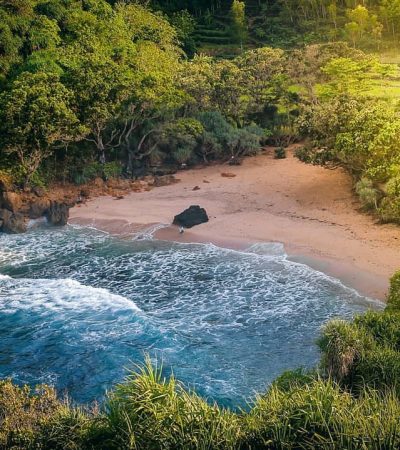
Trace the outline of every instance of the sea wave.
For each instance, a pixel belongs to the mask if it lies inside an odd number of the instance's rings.
[[[304,264],[291,261],[280,243],[256,244],[245,250],[224,249],[211,244],[189,244],[160,241],[156,239],[119,239],[93,229],[68,227],[63,229],[33,230],[24,235],[0,237],[1,250],[11,257],[0,265],[0,272],[13,277],[0,276],[0,354],[5,362],[0,364],[0,377],[21,373],[20,381],[33,383],[53,377],[60,389],[67,389],[74,400],[89,401],[100,396],[114,382],[122,379],[124,368],[132,361],[141,362],[145,353],[162,358],[180,379],[203,394],[228,406],[242,402],[255,390],[259,391],[284,370],[302,366],[311,367],[318,362],[319,355],[315,342],[321,326],[333,317],[349,318],[369,308],[380,308],[333,278]],[[155,228],[151,227],[147,234],[153,236]]]
[[[136,312],[142,311],[134,302],[120,295],[113,294],[106,289],[89,286],[84,285],[77,281],[72,279],[17,279],[4,275],[0,275],[0,312],[5,312],[12,313],[21,309],[44,308],[55,310],[82,309],[129,309]]]

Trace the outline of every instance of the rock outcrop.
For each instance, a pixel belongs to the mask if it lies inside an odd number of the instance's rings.
[[[0,209],[0,231],[9,234],[13,234],[24,233],[27,229],[27,223],[26,219],[24,215],[17,212],[13,212],[7,209]]]
[[[105,181],[101,178],[97,178],[83,185],[78,185],[65,183],[55,184],[46,189],[39,186],[20,188],[0,179],[0,232],[13,233],[21,233],[26,231],[29,219],[36,220],[45,217],[49,224],[57,226],[66,225],[69,217],[69,209],[75,205],[81,205],[91,198],[104,195],[109,195],[119,199],[132,192],[145,192],[156,186],[162,186],[178,182],[172,175],[156,176],[148,175],[140,179],[130,179],[118,178]]]
[[[23,204],[21,195],[15,192],[5,191],[3,191],[2,194],[1,207],[9,210],[13,212],[17,212],[21,209],[22,205]]]
[[[41,217],[45,216],[46,213],[50,206],[50,200],[46,198],[39,198],[31,203],[29,207],[29,211],[28,214],[30,219],[38,219]]]
[[[56,226],[64,226],[67,224],[69,216],[69,207],[66,203],[62,203],[54,201],[52,201],[49,207],[45,213],[45,215],[49,223]]]
[[[193,205],[178,215],[175,216],[173,223],[175,225],[181,226],[185,228],[191,228],[197,225],[208,222],[209,220],[208,216],[204,208],[197,205]]]

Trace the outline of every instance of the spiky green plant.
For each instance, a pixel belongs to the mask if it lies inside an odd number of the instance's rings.
[[[220,408],[216,404],[211,405],[194,393],[184,389],[183,385],[172,376],[167,379],[163,377],[162,366],[153,366],[147,357],[145,364],[129,374],[123,383],[117,385],[109,397],[107,408],[107,414],[110,426],[121,439],[121,444],[126,448],[173,449],[179,448],[186,449],[234,449],[240,434],[239,417],[231,412]]]
[[[319,340],[318,343],[322,353],[321,365],[328,375],[339,382],[345,380],[352,372],[353,367],[361,357],[362,353],[375,346],[372,337],[365,330],[343,320],[333,320],[326,325],[322,332],[322,336]]]

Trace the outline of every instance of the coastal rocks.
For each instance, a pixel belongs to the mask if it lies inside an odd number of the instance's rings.
[[[49,223],[56,226],[63,226],[67,224],[69,215],[69,206],[65,203],[60,203],[54,201],[50,203],[50,206],[46,212],[45,215]]]
[[[44,188],[37,186],[36,186],[32,188],[32,192],[38,197],[44,197],[46,194],[46,192]]]
[[[173,223],[175,225],[181,226],[185,228],[191,228],[197,225],[208,222],[209,220],[208,216],[204,208],[197,205],[193,205],[178,215],[175,216]]]
[[[30,219],[38,219],[46,214],[46,211],[49,209],[50,205],[50,200],[49,200],[45,198],[41,198],[37,200],[32,202],[29,207],[29,210],[28,214]]]
[[[7,209],[0,209],[0,231],[9,234],[13,234],[24,233],[27,229],[27,225],[25,217],[21,213],[13,212]]]
[[[14,192],[4,191],[2,193],[1,203],[1,207],[2,207],[9,210],[13,212],[16,212],[21,209],[22,205],[22,199],[20,195]]]

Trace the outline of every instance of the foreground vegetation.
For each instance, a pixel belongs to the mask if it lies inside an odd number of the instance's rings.
[[[233,412],[208,403],[173,378],[164,379],[162,367],[153,366],[149,360],[127,376],[126,380],[112,389],[103,406],[77,407],[58,399],[54,390],[46,386],[39,386],[32,390],[28,387],[19,387],[6,380],[0,383],[0,448],[10,449],[253,449],[394,449],[400,446],[400,272],[392,278],[387,308],[383,313],[371,312],[355,318],[354,322],[334,321],[326,325],[319,343],[322,353],[321,364],[315,371],[299,370],[285,373],[275,381],[266,393],[257,397],[247,411]]]

